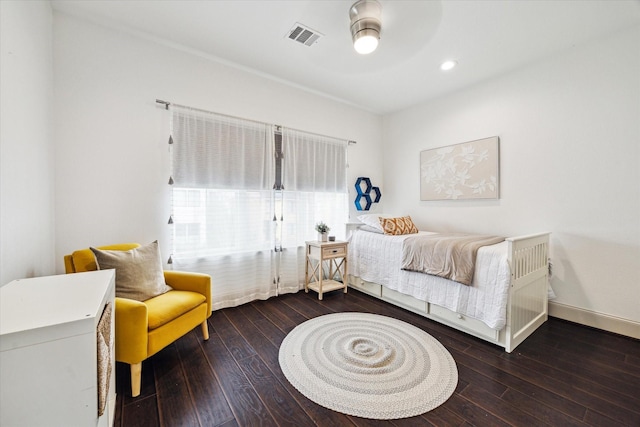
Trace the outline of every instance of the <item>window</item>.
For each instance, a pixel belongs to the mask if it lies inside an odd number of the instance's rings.
[[[346,184],[346,156],[347,142],[255,122],[187,109],[172,107],[172,177],[173,259],[174,268],[211,274],[213,278],[214,308],[226,307],[287,292],[296,292],[304,279],[304,241],[316,238],[314,224],[319,221],[328,222],[339,237],[348,216],[348,194]]]

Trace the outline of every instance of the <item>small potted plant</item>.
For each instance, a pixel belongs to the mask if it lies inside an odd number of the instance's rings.
[[[330,230],[329,226],[323,222],[320,222],[316,224],[315,229],[318,233],[318,240],[324,242],[326,242],[328,233]]]

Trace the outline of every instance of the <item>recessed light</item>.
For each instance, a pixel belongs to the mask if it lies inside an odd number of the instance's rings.
[[[448,60],[444,62],[443,62],[440,67],[441,70],[446,71],[453,69],[457,64],[457,61],[453,60]]]

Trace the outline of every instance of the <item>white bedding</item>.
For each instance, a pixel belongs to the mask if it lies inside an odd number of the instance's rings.
[[[507,258],[507,242],[482,247],[478,250],[473,280],[470,286],[422,273],[401,270],[402,242],[409,235],[392,236],[360,230],[356,230],[351,234],[348,255],[348,273],[367,281],[383,285],[388,288],[443,307],[466,316],[480,320],[493,329],[500,330],[505,326],[510,274]],[[422,234],[435,234],[421,231]]]

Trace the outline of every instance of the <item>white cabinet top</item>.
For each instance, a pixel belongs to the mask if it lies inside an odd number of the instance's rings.
[[[111,286],[114,286],[115,270],[98,271],[32,278],[13,281],[0,288],[0,352],[38,342],[55,340],[65,336],[87,333],[94,333]],[[53,330],[50,326],[63,325]]]

